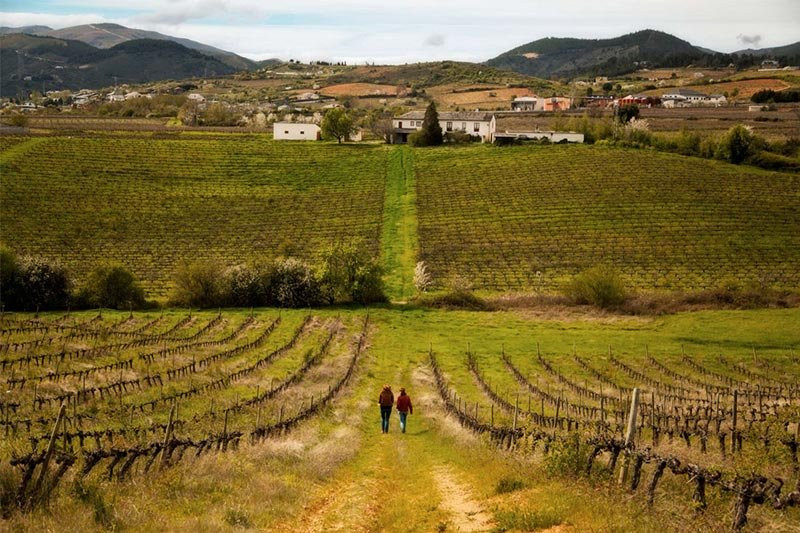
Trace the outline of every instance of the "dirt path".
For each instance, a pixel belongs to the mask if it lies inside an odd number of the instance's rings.
[[[491,530],[495,526],[492,518],[473,497],[468,488],[460,482],[449,467],[442,465],[434,467],[433,475],[442,498],[441,506],[450,516],[450,523],[455,531],[462,532],[477,532]]]

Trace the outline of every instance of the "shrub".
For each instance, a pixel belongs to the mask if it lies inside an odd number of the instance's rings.
[[[228,269],[225,273],[223,284],[224,298],[228,305],[236,307],[255,307],[267,305],[269,300],[266,289],[268,273],[264,267],[243,265],[238,265]]]
[[[223,270],[218,264],[208,261],[200,261],[193,263],[184,263],[178,269],[175,275],[175,285],[171,299],[172,303],[180,306],[205,308],[222,306],[225,302],[224,295]]]
[[[123,267],[116,264],[116,266],[103,266],[95,269],[89,276],[85,285],[78,294],[78,301],[89,307],[104,307],[116,309],[138,309],[144,307],[146,302],[144,292],[132,273]]]
[[[496,487],[495,492],[498,494],[502,494],[514,492],[523,489],[525,486],[524,482],[518,479],[514,478],[505,477],[500,479]]]
[[[617,272],[608,267],[602,266],[597,266],[584,271],[575,276],[565,289],[566,295],[577,304],[590,304],[604,309],[619,305],[625,302],[627,296],[623,281]]]
[[[3,247],[0,250],[0,306],[4,309],[20,309],[20,289],[21,277],[20,268],[15,254],[7,248]]]
[[[278,259],[272,264],[266,277],[267,284],[264,291],[266,294],[269,305],[275,305],[281,307],[306,307],[320,305],[324,303],[322,286],[315,273],[309,265],[297,259],[290,258],[288,259]]]
[[[18,283],[12,290],[17,293],[17,309],[30,311],[64,309],[68,306],[72,284],[66,270],[58,264],[50,264],[41,259],[28,257],[19,262],[19,275],[17,279]]]
[[[790,157],[765,151],[759,151],[750,157],[748,161],[751,165],[770,170],[795,171],[800,171],[800,159]]]
[[[329,303],[344,302],[357,302],[362,304],[386,301],[382,277],[383,273],[382,268],[361,241],[355,241],[348,243],[337,243],[324,253],[320,279],[322,289]]]
[[[739,164],[743,162],[751,155],[755,142],[755,137],[749,128],[743,125],[739,124],[730,128],[721,140],[718,146],[717,154],[719,158],[735,164]]]
[[[563,441],[555,441],[550,449],[550,453],[545,456],[545,470],[551,476],[571,476],[575,477],[581,475],[584,471],[588,462],[588,450],[586,445],[582,445],[579,434],[569,434]]]
[[[22,128],[26,128],[29,124],[29,117],[21,113],[15,113],[10,116],[8,122],[10,126]]]
[[[458,130],[446,133],[444,137],[444,141],[449,144],[465,144],[480,141],[480,137],[472,135],[466,132]]]
[[[427,269],[427,264],[423,261],[418,261],[415,267],[413,281],[415,287],[418,292],[425,292],[432,286],[432,279],[430,274]]]
[[[624,124],[630,121],[639,117],[640,111],[638,105],[633,104],[629,105],[620,106],[617,110],[616,115],[619,121]]]

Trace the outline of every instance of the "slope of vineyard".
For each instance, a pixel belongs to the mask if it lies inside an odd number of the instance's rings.
[[[421,255],[440,284],[458,273],[480,288],[492,290],[554,288],[580,270],[599,264],[610,264],[620,270],[634,287],[698,289],[715,286],[729,278],[795,288],[800,282],[800,176],[765,172],[746,167],[649,151],[583,146],[563,146],[496,148],[480,146],[467,148],[428,150],[416,152],[417,194]]]
[[[0,223],[3,241],[20,254],[30,254],[61,261],[80,279],[100,262],[113,261],[127,266],[142,280],[150,295],[164,297],[175,268],[182,260],[213,259],[232,265],[257,256],[297,255],[310,259],[334,240],[361,237],[377,254],[383,204],[387,150],[382,147],[358,146],[341,147],[309,143],[274,143],[260,136],[202,137],[179,140],[105,135],[89,137],[32,138],[25,144],[3,141],[8,157],[0,156],[2,178]]]

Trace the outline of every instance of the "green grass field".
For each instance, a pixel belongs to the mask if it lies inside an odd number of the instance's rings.
[[[413,296],[412,273],[416,261],[425,260],[436,284],[442,286],[457,274],[485,291],[555,290],[574,273],[597,264],[611,264],[623,273],[630,287],[642,289],[697,289],[713,287],[729,279],[791,288],[800,285],[800,177],[650,151],[584,146],[498,148],[483,146],[418,150],[374,145],[345,146],[317,143],[277,143],[258,136],[189,135],[166,139],[143,135],[98,133],[80,137],[5,137],[0,147],[2,241],[21,255],[32,254],[63,262],[80,281],[90,269],[105,261],[125,264],[142,280],[151,297],[165,299],[176,267],[183,260],[210,259],[232,264],[263,256],[296,255],[312,260],[321,249],[338,239],[363,238],[384,264],[389,297],[401,301]]]

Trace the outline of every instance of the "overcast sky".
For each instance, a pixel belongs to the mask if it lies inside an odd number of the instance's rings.
[[[747,48],[779,46],[800,40],[800,0],[546,0],[408,0],[400,2],[381,2],[377,0],[296,0],[276,2],[269,0],[143,0],[124,2],[117,0],[0,0],[0,26],[45,25],[55,28],[98,22],[111,22],[196,40],[255,59],[270,58],[388,63],[398,63],[444,59],[482,61],[518,45],[547,36],[606,38],[648,28],[669,32],[696,45],[726,52]]]

